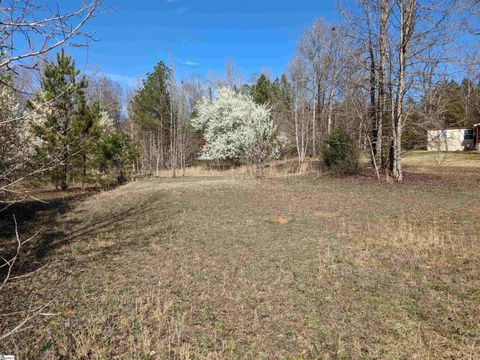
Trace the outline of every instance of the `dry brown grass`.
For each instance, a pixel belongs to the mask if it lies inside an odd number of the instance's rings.
[[[49,311],[53,315],[40,317],[28,328],[0,345],[0,353],[16,353],[24,358],[133,359],[352,359],[362,358],[477,359],[480,353],[480,240],[478,234],[480,190],[479,183],[454,182],[444,186],[451,179],[442,175],[440,184],[416,176],[413,182],[402,185],[390,185],[362,177],[343,179],[314,176],[277,176],[260,180],[250,176],[210,175],[174,179],[146,179],[75,202],[64,212],[56,213],[54,221],[45,224],[41,262],[50,261],[49,267],[33,275],[33,281],[14,281],[0,299],[4,311],[20,310],[24,299],[34,299],[41,302],[56,301]],[[14,321],[8,317],[0,326],[0,330]]]
[[[198,165],[196,166],[191,166],[184,169],[184,171],[180,170],[175,171],[178,177],[186,176],[187,177],[212,177],[216,176],[227,177],[236,177],[245,175],[249,175],[249,170],[247,166],[240,166],[225,170],[210,168],[204,166]],[[156,176],[161,178],[165,178],[172,177],[172,170],[161,170]]]
[[[177,177],[182,177],[182,175],[188,177],[231,177],[235,178],[256,176],[261,177],[276,177],[295,176],[315,173],[319,165],[319,160],[315,158],[306,158],[303,162],[299,162],[296,158],[277,160],[264,165],[260,170],[251,165],[243,165],[224,170],[213,168],[209,168],[204,165],[198,165],[185,168],[183,172],[180,170],[176,171]],[[172,177],[173,173],[169,170],[161,170],[156,177],[162,178],[167,178]]]
[[[437,152],[415,151],[410,151],[404,157],[404,165],[411,170],[413,169],[427,173],[436,172],[445,172],[462,170],[467,171],[475,171],[480,170],[480,152],[473,151],[459,152]]]

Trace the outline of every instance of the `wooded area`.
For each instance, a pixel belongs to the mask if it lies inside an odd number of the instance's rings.
[[[384,1],[358,1],[355,5],[339,7],[345,21],[339,24],[317,19],[301,36],[291,63],[282,76],[272,79],[266,74],[260,74],[254,82],[244,82],[231,63],[226,64],[225,77],[176,81],[174,67],[160,61],[134,93],[128,94],[128,111],[122,111],[123,96],[119,85],[105,77],[87,77],[79,73],[64,49],[55,61],[47,54],[73,40],[91,36],[81,33],[81,27],[98,10],[99,2],[88,3],[74,12],[34,21],[31,12],[40,11],[29,2],[11,2],[11,12],[3,11],[1,51],[2,111],[2,186],[2,192],[32,172],[51,175],[52,183],[64,189],[72,182],[95,184],[105,174],[113,175],[121,182],[134,175],[158,174],[160,170],[171,169],[173,177],[198,160],[205,142],[201,129],[192,125],[198,113],[197,107],[202,99],[214,103],[220,89],[227,88],[251,98],[254,103],[269,109],[272,119],[270,140],[280,145],[275,153],[261,156],[265,160],[296,155],[301,163],[308,157],[319,157],[325,138],[338,128],[356,141],[359,149],[372,154],[372,161],[379,172],[397,181],[402,181],[401,153],[406,149],[426,147],[426,129],[473,125],[477,121],[479,98],[479,53],[476,46],[466,48],[462,44],[476,41],[476,3],[455,1]],[[13,44],[37,40],[37,32],[44,37],[44,43],[38,48],[27,48],[25,53],[17,54]],[[115,131],[100,143],[99,123],[112,123]],[[220,161],[244,161],[248,156],[239,152],[210,159]],[[60,25],[65,37],[54,42]]]

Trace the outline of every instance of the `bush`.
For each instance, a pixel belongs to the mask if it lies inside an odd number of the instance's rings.
[[[350,175],[357,174],[360,170],[358,149],[354,141],[349,134],[341,130],[336,130],[326,137],[322,149],[323,160],[324,160],[327,166],[336,172],[343,175]]]

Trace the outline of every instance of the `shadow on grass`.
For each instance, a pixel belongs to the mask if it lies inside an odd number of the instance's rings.
[[[78,209],[75,205],[98,192],[94,191],[83,193],[73,193],[59,198],[57,192],[45,197],[45,202],[35,201],[26,201],[15,204],[0,214],[0,255],[7,259],[11,258],[15,253],[15,228],[14,215],[17,221],[19,234],[22,241],[39,232],[35,238],[23,248],[14,270],[14,276],[20,276],[36,270],[48,262],[50,256],[58,250],[77,241],[84,241],[88,243],[98,235],[124,228],[139,227],[139,219],[145,218],[142,214],[148,213],[151,209],[152,203],[147,199],[143,202],[121,206],[114,211],[105,212],[105,214],[92,219],[85,219],[81,214],[89,210]],[[126,248],[130,249],[143,246],[143,242],[138,239],[116,239],[113,245],[102,247],[85,247],[85,253],[89,253],[89,259],[93,261],[122,252]],[[76,214],[70,218],[66,219],[61,216],[70,212]],[[0,282],[6,273],[0,270]],[[73,260],[78,266],[78,258]]]
[[[42,201],[34,200],[21,201],[10,206],[0,213],[0,255],[9,260],[16,253],[15,217],[20,240],[24,241],[38,232],[38,235],[33,238],[29,243],[24,245],[16,265],[15,275],[22,275],[34,270],[40,266],[41,260],[47,256],[53,248],[62,245],[62,239],[65,239],[67,234],[59,225],[59,217],[73,209],[74,204],[93,195],[96,191],[88,192],[75,192],[60,196],[60,193],[56,192],[47,193]],[[0,208],[4,208],[1,203]]]

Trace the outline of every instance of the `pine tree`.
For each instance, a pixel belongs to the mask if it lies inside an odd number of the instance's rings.
[[[57,55],[56,62],[47,64],[41,82],[41,90],[29,105],[32,114],[32,127],[37,140],[36,150],[37,160],[46,163],[56,163],[55,169],[52,173],[52,182],[63,190],[67,189],[72,177],[74,160],[78,163],[78,157],[84,158],[80,161],[86,162],[86,156],[85,152],[87,147],[86,140],[89,130],[92,125],[88,108],[85,98],[86,81],[84,77],[80,78],[80,71],[76,69],[74,60],[63,51]]]
[[[77,135],[79,143],[77,147],[77,153],[72,158],[72,163],[75,169],[81,170],[80,176],[79,176],[82,182],[82,187],[84,187],[85,183],[88,179],[88,170],[90,163],[92,160],[92,155],[95,151],[96,141],[98,141],[100,134],[99,127],[97,124],[99,116],[100,106],[95,103],[92,107],[88,106],[84,92],[82,91],[78,93],[78,106],[77,113],[72,124],[72,133]]]
[[[293,90],[292,86],[284,73],[282,75],[279,86],[280,90],[280,98],[283,104],[288,108],[290,107],[293,101]]]
[[[170,95],[168,89],[168,85],[171,75],[171,70],[161,61],[155,68],[153,72],[147,75],[147,79],[143,82],[143,86],[134,98],[133,109],[135,120],[138,124],[145,127],[161,125],[165,125],[169,119],[170,103]]]
[[[257,83],[251,87],[250,92],[253,99],[256,104],[260,104],[262,105],[271,103],[273,99],[272,88],[272,84],[268,78],[263,74],[262,74],[257,81]]]
[[[118,130],[114,130],[109,132],[104,132],[97,144],[96,151],[96,161],[101,171],[105,173],[111,171],[115,172],[117,183],[122,184],[126,182],[128,178],[127,173],[127,169],[130,164],[137,159],[139,155],[136,143],[132,139],[129,135]]]
[[[150,172],[154,169],[158,173],[159,169],[165,167],[168,163],[168,157],[171,152],[171,135],[172,122],[175,118],[173,115],[170,87],[173,75],[171,70],[162,62],[159,62],[152,73],[148,74],[147,78],[143,83],[143,87],[139,90],[134,99],[132,105],[132,116],[133,120],[140,128],[143,133],[144,139],[143,143],[144,161]]]

